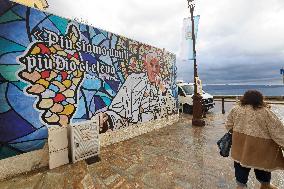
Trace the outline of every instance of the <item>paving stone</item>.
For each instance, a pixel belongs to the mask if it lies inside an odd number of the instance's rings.
[[[0,188],[3,189],[8,189],[12,184],[13,183],[9,180],[10,181],[4,181],[0,182]]]
[[[82,188],[85,189],[94,189],[95,188],[94,183],[91,176],[89,174],[85,175],[85,176],[80,183],[82,184]]]
[[[120,178],[120,175],[118,174],[113,174],[115,175],[111,175],[103,180],[103,182],[107,185],[109,185],[113,183],[119,178]]]
[[[96,174],[92,174],[93,178],[94,186],[96,189],[107,189],[107,186],[103,182]]]
[[[66,188],[65,185],[66,182],[63,175],[65,175],[60,173],[55,173],[47,172],[42,178],[42,179],[38,185],[39,188],[46,189],[54,188],[55,189]]]
[[[134,164],[126,170],[126,173],[137,179],[139,179],[146,173],[150,170],[153,169],[148,166],[145,166],[141,164]]]
[[[178,179],[175,179],[176,186],[174,187],[177,189],[192,189],[192,187],[191,183]]]
[[[106,166],[105,164],[101,164],[97,166],[94,163],[91,168],[90,166],[89,168],[90,174],[95,173],[99,178],[103,180],[113,175],[117,174],[111,167],[108,163]]]
[[[39,173],[34,175],[33,175],[29,177],[23,178],[18,179],[16,178],[13,179],[14,183],[11,184],[9,188],[10,189],[32,189],[37,188],[38,184],[38,182],[42,179],[43,175],[44,174]]]
[[[174,188],[175,184],[173,178],[171,178],[168,174],[164,173],[162,173],[158,172],[154,170],[150,172],[149,172],[143,176],[142,180],[145,184],[156,188],[169,189]]]
[[[109,161],[109,164],[112,166],[119,168],[123,170],[125,170],[130,167],[133,163],[127,156],[125,157],[118,156],[117,158],[116,156],[116,158]]]

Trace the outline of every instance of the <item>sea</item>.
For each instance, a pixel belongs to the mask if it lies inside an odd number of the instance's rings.
[[[264,96],[284,96],[284,85],[244,85],[226,84],[222,85],[218,84],[214,85],[215,84],[210,84],[206,85],[203,85],[203,90],[208,93],[212,95],[242,95],[248,90],[257,90],[261,92]]]

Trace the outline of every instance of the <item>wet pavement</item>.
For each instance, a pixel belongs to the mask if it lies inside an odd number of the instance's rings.
[[[100,161],[94,164],[88,165],[83,161],[76,164],[63,166],[53,170],[45,170],[35,173],[20,176],[0,183],[0,188],[6,189],[23,188],[96,188],[100,189],[111,188],[158,188],[165,189],[169,188],[180,189],[194,188],[199,189],[236,188],[233,165],[233,161],[229,158],[224,158],[219,155],[216,143],[219,138],[225,133],[224,124],[226,116],[221,114],[221,106],[220,102],[216,102],[216,107],[206,115],[206,127],[193,127],[191,124],[191,115],[187,115],[181,114],[179,122],[173,125],[135,137],[126,141],[111,145],[101,149]],[[280,188],[284,189],[284,171],[275,171],[272,175],[272,183]],[[259,188],[259,184],[256,180],[252,170],[247,188]],[[271,105],[280,115],[284,116],[284,105]],[[227,113],[234,103],[226,102],[225,107]]]

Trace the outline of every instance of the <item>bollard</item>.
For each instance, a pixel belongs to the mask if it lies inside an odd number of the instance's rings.
[[[222,98],[222,114],[225,114],[224,102],[224,98]]]
[[[206,118],[206,112],[205,107],[203,107],[202,114],[203,114],[203,118]]]

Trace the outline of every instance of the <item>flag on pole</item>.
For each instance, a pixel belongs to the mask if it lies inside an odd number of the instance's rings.
[[[199,77],[195,77],[197,89],[197,93],[201,95],[202,95],[203,91],[202,90],[202,82],[200,78]]]
[[[183,22],[182,35],[181,53],[181,56],[182,60],[186,61],[187,60],[192,60],[196,57],[195,56],[193,52],[193,48],[192,31],[192,27],[191,18],[184,18]],[[194,16],[194,29],[195,39],[197,39],[198,27],[200,16],[198,15],[199,16]]]

